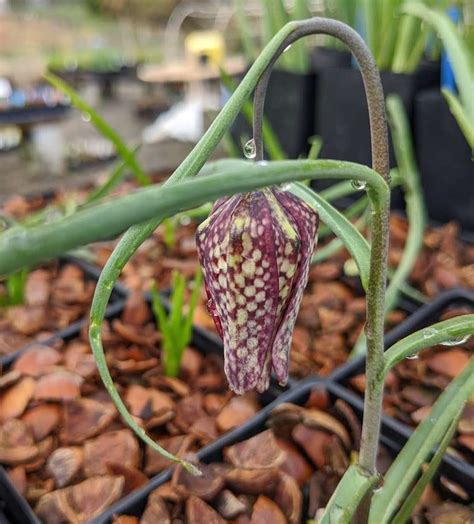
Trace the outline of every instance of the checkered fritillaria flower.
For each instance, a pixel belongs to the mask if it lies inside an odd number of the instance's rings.
[[[268,388],[272,369],[281,384],[286,384],[288,377],[289,353],[294,325],[308,278],[310,261],[315,247],[319,221],[319,215],[299,198],[284,190],[276,187],[224,198],[216,202],[208,219],[202,223],[197,232],[197,248],[209,300],[208,307],[224,343],[225,371],[231,389],[239,394],[255,389],[261,392]]]

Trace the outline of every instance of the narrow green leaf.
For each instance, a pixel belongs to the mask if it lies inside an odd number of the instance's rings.
[[[83,205],[88,205],[99,200],[104,197],[108,195],[114,188],[118,186],[125,176],[126,174],[127,163],[122,160],[116,164],[111,173],[107,179],[104,184],[97,188],[89,194]],[[137,152],[140,146],[138,144],[132,151],[134,155]]]
[[[322,247],[318,248],[312,258],[311,264],[315,264],[326,260],[336,254],[340,249],[344,248],[344,242],[340,238],[336,237],[328,243]],[[358,231],[362,231],[362,230],[367,224],[368,219],[368,215],[365,214],[354,224]],[[369,252],[367,256],[371,256]]]
[[[374,494],[369,515],[369,524],[388,524],[394,513],[407,496],[408,491],[419,474],[422,465],[426,459],[440,443],[464,402],[474,393],[474,358],[472,358],[461,374],[451,382],[432,407],[429,414],[420,424],[396,458],[385,475],[383,487]]]
[[[380,480],[377,475],[370,476],[357,465],[351,465],[345,473],[331,497],[320,520],[318,520],[318,524],[350,524],[355,513],[359,505],[366,494],[375,487]]]
[[[221,196],[239,193],[271,185],[310,179],[354,179],[366,181],[381,202],[389,197],[389,188],[381,176],[368,167],[347,162],[327,160],[307,160],[271,162],[264,164],[241,161],[238,168],[238,161],[232,160],[232,168],[223,171],[218,175],[199,177],[170,185],[164,184],[138,190],[132,193],[85,208],[70,216],[61,218],[56,221],[27,229],[13,228],[0,235],[0,274],[6,274],[15,270],[56,256],[71,249],[118,234],[131,225],[155,218],[147,227],[150,235],[163,218],[189,208],[194,208]],[[128,234],[122,242],[126,242],[127,255],[132,253],[133,239]],[[354,228],[351,223],[347,234],[352,234]],[[138,225],[134,231],[143,228]]]
[[[452,114],[455,118],[461,131],[465,137],[471,149],[474,149],[474,119],[470,121],[466,109],[461,104],[457,96],[447,89],[443,88],[442,93],[446,100]],[[473,85],[473,93],[474,91],[474,83]]]
[[[344,244],[356,262],[363,287],[367,290],[369,276],[370,258],[370,249],[366,240],[353,224],[341,213],[316,193],[302,184],[298,183],[294,183],[289,186],[290,191],[304,200],[309,205],[315,208],[324,223],[331,228],[334,233]]]
[[[417,331],[401,340],[389,348],[385,353],[384,373],[386,373],[397,364],[406,358],[413,355],[426,348],[451,340],[460,340],[474,334],[474,314],[463,315],[443,321]]]
[[[405,287],[423,245],[424,233],[426,221],[426,213],[421,184],[411,140],[408,121],[400,98],[396,95],[389,95],[386,102],[391,128],[399,176],[406,204],[406,208],[409,227],[405,244],[401,258],[395,269],[389,273],[390,280],[385,295],[385,316],[397,306],[402,291]],[[350,360],[365,354],[367,345],[365,332],[361,332],[350,354]]]
[[[411,515],[415,508],[423,493],[435,474],[442,460],[447,448],[453,437],[460,419],[464,410],[465,404],[462,404],[454,418],[444,437],[441,441],[439,446],[421,477],[417,482],[416,486],[412,489],[402,505],[400,509],[390,524],[406,524],[410,519]]]
[[[349,221],[357,217],[362,218],[362,214],[368,207],[368,198],[366,194],[347,208],[341,212]],[[323,224],[320,228],[318,238],[321,240],[332,234],[332,230]],[[367,225],[369,221],[366,215],[364,219],[359,225],[357,230],[362,231],[363,224]],[[326,199],[324,199],[329,202],[331,200]]]
[[[245,4],[244,0],[234,0],[234,3],[239,30],[242,44],[245,56],[248,62],[252,63],[258,55],[258,48],[253,35],[253,31],[248,18],[245,12]]]
[[[474,122],[474,96],[472,95],[474,88],[474,73],[471,69],[469,59],[469,51],[467,45],[459,34],[455,25],[446,13],[433,9],[431,9],[419,2],[409,2],[404,4],[403,11],[410,14],[418,17],[428,24],[433,27],[442,41],[452,65],[461,100],[466,112],[468,121]]]
[[[120,396],[114,384],[113,379],[108,368],[101,340],[100,325],[96,323],[92,318],[89,330],[89,336],[94,357],[99,373],[104,384],[117,409],[124,420],[136,435],[144,442],[154,450],[166,458],[172,461],[180,464],[188,471],[195,475],[200,475],[201,471],[188,461],[184,461],[173,455],[159,445],[152,439],[149,436],[143,428],[139,426],[127,408]]]
[[[405,244],[401,259],[392,275],[385,297],[385,308],[386,314],[393,310],[397,305],[402,285],[405,284],[411,273],[422,248],[427,214],[424,201],[424,195],[413,149],[408,120],[401,99],[395,95],[389,95],[386,101],[396,158],[404,196],[406,204],[407,217],[409,226]]]
[[[309,0],[295,0],[294,4],[293,17],[291,17],[295,20],[304,20],[312,17],[312,14],[309,8],[308,1]]]
[[[73,105],[82,112],[90,116],[91,122],[105,138],[109,139],[114,145],[118,153],[122,159],[129,167],[134,174],[138,182],[142,185],[148,185],[152,183],[149,178],[138,163],[132,150],[128,148],[115,130],[90,106],[67,84],[54,74],[46,73],[44,76],[46,80],[69,97]]]
[[[307,158],[311,160],[316,160],[319,156],[322,147],[323,141],[321,137],[319,136],[313,136],[309,138],[310,145],[310,150],[308,154]]]

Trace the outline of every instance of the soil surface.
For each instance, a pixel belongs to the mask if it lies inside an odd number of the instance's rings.
[[[464,340],[453,340],[450,346],[438,345],[423,351],[415,359],[406,359],[394,367],[387,377],[384,398],[384,412],[411,427],[416,427],[423,419],[429,415],[432,405],[453,379],[460,374],[469,361],[474,355],[474,336]],[[474,398],[466,406],[457,427],[456,434],[448,451],[461,459],[474,465]],[[439,320],[444,320],[466,314],[472,314],[474,310],[468,307],[458,308],[448,308]],[[361,374],[348,379],[350,386],[361,395],[365,388],[365,375]]]
[[[149,448],[145,448],[121,419],[99,378],[84,328],[80,336],[49,346],[35,345],[16,360],[0,379],[0,463],[6,467],[13,482],[45,523],[88,521],[98,515],[111,504],[145,483],[151,477],[167,468],[171,463]],[[185,349],[180,377],[164,377],[161,364],[160,338],[149,309],[140,294],[133,294],[121,316],[106,323],[103,334],[108,363],[115,382],[128,408],[139,424],[164,448],[177,455],[198,449],[252,418],[261,407],[260,398],[255,393],[236,398],[228,389],[221,356],[210,353],[206,355],[194,348]],[[56,520],[59,513],[64,514],[64,520]]]
[[[0,356],[6,355],[22,348],[31,342],[45,340],[53,335],[56,331],[64,329],[76,321],[85,317],[89,311],[96,282],[86,276],[83,270],[75,264],[52,262],[35,269],[28,274],[26,281],[24,302],[19,305],[4,307],[0,307]],[[5,282],[0,282],[0,296],[5,294]]]
[[[353,454],[359,449],[361,429],[359,419],[349,405],[341,399],[332,402],[323,390],[314,389],[304,407],[293,404],[282,404],[275,408],[267,421],[267,429],[246,440],[224,448],[220,462],[198,464],[203,472],[203,477],[192,477],[179,467],[175,469],[172,480],[160,486],[149,495],[145,510],[141,516],[119,515],[114,520],[114,524],[150,524],[155,522],[232,524],[299,524],[311,516],[321,514],[337,484],[352,461]],[[414,513],[413,522],[419,523],[442,524],[448,513],[452,523],[472,522],[474,511],[467,506],[450,500],[454,495],[438,491],[429,485]],[[378,469],[383,474],[389,469],[393,455],[382,446],[378,458]]]

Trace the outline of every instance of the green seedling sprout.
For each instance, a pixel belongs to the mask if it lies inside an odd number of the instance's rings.
[[[192,290],[188,303],[186,305],[187,283],[185,277],[178,272],[174,271],[172,277],[172,288],[168,313],[162,302],[155,283],[151,289],[152,305],[158,327],[163,337],[162,343],[163,367],[166,376],[176,377],[179,373],[182,356],[185,349],[190,343],[192,336],[192,323],[195,310],[199,300],[202,283],[202,274],[199,268],[191,284]]]
[[[172,250],[176,245],[176,232],[177,222],[175,218],[168,218],[163,221],[164,234],[163,232],[163,239],[164,243],[168,250]]]
[[[4,295],[0,295],[0,307],[6,307],[24,304],[25,298],[25,292],[27,280],[29,272],[26,268],[24,268],[6,277],[5,284],[5,289],[6,293]]]

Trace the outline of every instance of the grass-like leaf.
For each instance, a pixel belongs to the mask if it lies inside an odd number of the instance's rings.
[[[245,0],[234,0],[234,4],[238,26],[244,53],[247,60],[250,64],[254,61],[258,54],[258,47],[254,38],[253,31],[245,12]]]
[[[464,410],[464,403],[459,409],[451,424],[437,449],[427,467],[413,489],[412,489],[396,515],[393,519],[390,524],[404,524],[408,522],[415,508],[423,493],[435,474],[443,458],[445,452],[456,430],[458,422]]]
[[[467,43],[464,42],[455,25],[446,13],[439,11],[435,9],[431,9],[419,2],[407,2],[403,8],[404,12],[418,17],[434,28],[439,37],[442,41],[452,65],[462,104],[465,114],[466,121],[472,123],[469,127],[470,131],[466,137],[469,143],[469,137],[472,139],[474,116],[474,98],[473,94],[474,88],[474,72],[471,67]],[[469,144],[474,147],[473,140]],[[455,114],[459,114],[459,110]]]
[[[0,235],[0,274],[7,274],[16,270],[57,256],[62,253],[86,244],[115,236],[128,227],[156,217],[162,217],[149,234],[157,227],[162,219],[184,210],[194,208],[221,196],[239,193],[271,185],[313,179],[355,179],[367,182],[381,203],[389,197],[389,189],[382,177],[368,167],[341,161],[315,160],[282,161],[259,164],[244,161],[230,160],[231,165],[225,170],[223,162],[219,174],[199,177],[171,185],[164,184],[138,190],[127,195],[105,200],[93,206],[89,206],[69,216],[59,218],[49,223],[27,229],[11,228]],[[353,235],[354,226],[344,219],[349,225],[348,234]],[[127,235],[127,254],[132,249]],[[316,194],[305,187],[311,196]],[[338,226],[335,222],[335,233],[338,234]],[[365,278],[367,272],[361,271]]]
[[[318,136],[313,136],[309,138],[310,148],[307,158],[311,160],[316,160],[319,156],[323,143],[322,137]]]
[[[8,276],[5,283],[6,292],[6,296],[0,296],[0,307],[6,307],[23,304],[25,299],[25,291],[27,279],[29,272],[25,267],[17,272]]]
[[[469,314],[456,317],[436,323],[427,328],[421,329],[399,341],[389,348],[385,353],[384,373],[387,374],[390,369],[406,358],[416,354],[425,348],[440,344],[446,341],[453,340],[460,340],[474,334],[474,314]]]
[[[56,75],[47,72],[44,76],[47,81],[70,98],[71,102],[76,108],[90,117],[91,122],[103,136],[112,142],[121,158],[134,174],[138,182],[142,185],[150,185],[151,181],[139,164],[134,154],[133,150],[126,145],[116,131],[90,106],[78,95],[76,91]]]
[[[336,236],[340,238],[356,262],[363,287],[367,289],[368,284],[370,261],[370,248],[366,240],[354,225],[340,212],[316,193],[301,183],[294,183],[289,186],[289,190],[296,195],[301,198],[309,205],[316,209],[319,214],[322,221],[333,231]]]
[[[121,183],[125,176],[127,172],[127,163],[123,160],[119,161],[112,170],[106,181],[99,187],[90,193],[84,204],[84,205],[88,205],[92,203],[96,202],[101,199],[108,195],[111,191]],[[137,152],[140,146],[136,146],[133,150],[133,155]]]
[[[425,207],[423,191],[417,166],[410,133],[408,120],[401,99],[395,95],[389,95],[386,102],[399,173],[405,201],[409,228],[401,259],[391,277],[390,283],[386,291],[385,306],[386,313],[392,311],[397,305],[402,285],[406,282],[412,271],[422,247],[427,215]]]
[[[369,517],[369,524],[388,524],[394,513],[406,498],[410,488],[419,474],[422,465],[435,448],[439,446],[464,402],[474,393],[474,358],[472,358],[461,374],[451,382],[432,407],[429,414],[420,424],[396,458],[385,475],[383,487],[374,494]]]
[[[458,97],[449,90],[443,87],[442,93],[446,100],[452,114],[455,118],[471,149],[474,149],[474,120],[470,120]],[[473,86],[473,93],[474,91],[474,84]]]
[[[385,297],[385,315],[389,313],[397,306],[401,292],[406,285],[423,245],[424,232],[426,223],[426,212],[421,184],[411,139],[408,120],[400,98],[396,95],[388,95],[386,103],[389,116],[399,176],[405,200],[409,228],[402,256],[397,266],[390,274],[390,278]],[[365,353],[366,349],[366,335],[362,331],[349,357],[354,358]]]

